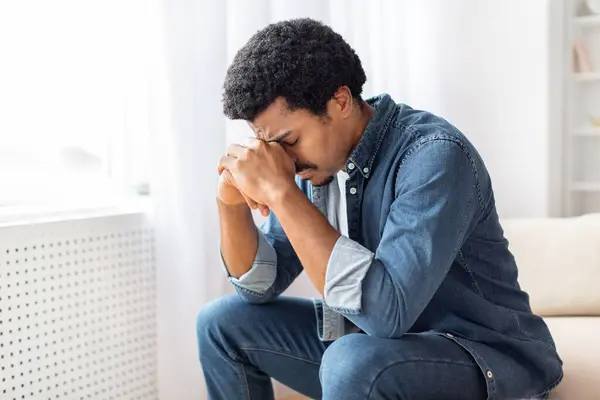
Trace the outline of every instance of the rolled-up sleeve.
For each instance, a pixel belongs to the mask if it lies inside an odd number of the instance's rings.
[[[335,244],[326,269],[326,279],[324,291],[324,298],[328,306],[334,309],[341,310],[347,313],[357,313],[361,310],[362,287],[362,283],[374,257],[374,253],[347,237],[342,235]]]
[[[258,230],[258,241],[256,257],[250,270],[238,278],[231,277],[222,258],[223,265],[230,281],[239,295],[247,301],[253,303],[266,303],[278,297],[293,282],[303,269],[299,260],[275,215],[271,212],[265,223]]]
[[[241,289],[247,293],[249,292],[259,296],[264,295],[272,286],[276,279],[277,273],[277,256],[275,250],[267,240],[262,230],[258,229],[258,240],[257,253],[250,270],[238,278],[231,276],[222,257],[221,258],[222,264],[227,274],[229,281],[237,288]]]

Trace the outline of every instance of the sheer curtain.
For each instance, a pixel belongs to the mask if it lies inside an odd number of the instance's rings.
[[[330,24],[354,46],[364,64],[369,80],[365,88],[366,97],[384,90],[399,97],[403,86],[403,36],[400,31],[403,1],[370,1],[368,9],[362,1],[314,0],[299,2],[268,0],[247,1],[243,0],[214,1],[174,0],[156,4],[156,42],[164,46],[165,54],[154,63],[156,78],[152,91],[152,116],[154,157],[152,181],[157,239],[159,322],[159,389],[161,399],[201,399],[204,391],[198,362],[195,332],[196,313],[207,301],[230,291],[219,264],[218,241],[218,222],[215,195],[217,182],[216,163],[225,150],[227,143],[238,141],[251,134],[245,122],[225,120],[221,111],[221,88],[226,69],[237,50],[257,31],[269,23],[290,18],[311,17]],[[304,280],[291,291],[296,294],[311,294],[310,284]]]

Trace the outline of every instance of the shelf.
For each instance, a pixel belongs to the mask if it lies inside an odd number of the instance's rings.
[[[578,26],[583,27],[600,27],[600,15],[588,15],[590,16],[575,17],[575,22]]]
[[[573,130],[571,134],[572,136],[581,137],[596,137],[600,138],[600,127],[581,127],[583,128],[578,128]]]
[[[575,73],[574,72],[573,77],[576,82],[596,81],[600,80],[600,72],[595,72],[591,73]]]
[[[580,192],[600,192],[600,182],[572,182],[571,185],[570,189],[571,191]]]

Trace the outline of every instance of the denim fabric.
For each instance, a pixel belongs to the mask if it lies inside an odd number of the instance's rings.
[[[557,354],[553,340],[543,320],[531,312],[528,295],[520,289],[517,279],[518,271],[497,215],[491,180],[483,161],[474,147],[462,133],[444,119],[393,101],[387,94],[368,100],[376,110],[362,137],[345,165],[349,176],[346,186],[348,237],[339,238],[329,261],[324,301],[315,300],[318,336],[325,340],[335,339],[349,332],[361,331],[372,337],[399,339],[410,333],[427,333],[443,335],[465,349],[476,362],[486,380],[488,399],[542,397],[562,379],[562,362]],[[238,293],[249,302],[265,303],[273,300],[289,286],[303,269],[275,214],[271,214],[262,229],[266,245],[273,250],[259,249],[255,265],[276,265],[269,272],[272,285],[246,285],[231,279]],[[319,210],[327,215],[327,190],[323,187],[312,187],[309,182],[297,180],[298,184]],[[249,278],[255,273],[256,267],[248,272]]]
[[[274,398],[270,377],[274,378],[310,398],[332,400],[374,400],[387,399],[422,400],[427,399],[460,400],[481,399],[486,397],[485,379],[470,354],[451,340],[432,333],[408,334],[399,339],[387,339],[361,334],[349,334],[335,341],[321,341],[314,333],[317,324],[311,300],[281,297],[263,305],[249,304],[236,295],[216,300],[203,309],[198,318],[197,327],[200,360],[203,367],[209,400],[270,400]]]
[[[277,256],[275,251],[272,246],[268,243],[263,231],[258,230],[258,242],[257,253],[251,269],[247,272],[238,278],[230,276],[227,270],[224,259],[221,257],[222,264],[227,272],[229,281],[239,289],[255,293],[262,293],[267,289],[273,285],[277,274]]]

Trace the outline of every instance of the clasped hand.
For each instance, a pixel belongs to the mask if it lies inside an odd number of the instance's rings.
[[[229,179],[242,195],[252,209],[260,209],[263,215],[268,214],[268,209],[272,209],[274,205],[284,197],[287,190],[294,185],[294,175],[296,171],[294,160],[290,157],[279,143],[267,142],[253,138],[249,138],[245,145],[233,144],[228,147],[226,155],[222,156],[218,164],[218,175],[230,174],[233,179]]]

